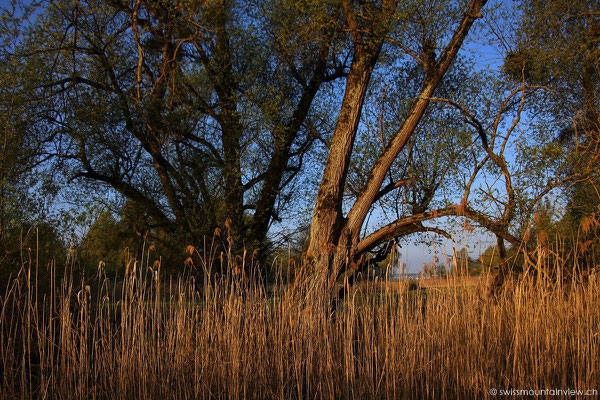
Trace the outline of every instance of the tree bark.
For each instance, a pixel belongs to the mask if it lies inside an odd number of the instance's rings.
[[[323,272],[328,271],[334,252],[338,258],[344,258],[347,251],[352,245],[352,237],[344,232],[346,222],[342,212],[343,191],[345,184],[349,166],[350,158],[369,82],[383,42],[379,42],[375,47],[369,51],[362,49],[355,52],[346,84],[345,93],[332,141],[325,169],[318,193],[313,215],[308,246],[304,259],[303,270],[310,275],[318,270]]]

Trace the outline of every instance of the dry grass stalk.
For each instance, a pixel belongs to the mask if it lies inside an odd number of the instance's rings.
[[[142,264],[134,274],[132,267],[121,286],[110,282],[102,272],[94,290],[67,277],[47,296],[35,297],[35,282],[25,270],[0,298],[0,398],[76,398],[80,399],[167,398],[377,398],[410,399],[433,398],[486,398],[490,388],[600,388],[600,277],[593,272],[585,281],[566,285],[561,281],[524,280],[506,287],[492,302],[480,294],[485,281],[449,281],[413,291],[401,284],[364,283],[331,313],[320,295],[305,299],[303,307],[278,300],[285,289],[277,286],[270,291],[237,278],[207,279],[200,293],[191,277],[163,283]]]

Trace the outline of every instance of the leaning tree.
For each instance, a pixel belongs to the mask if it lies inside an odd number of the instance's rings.
[[[504,70],[486,76],[483,65],[475,66],[472,74],[487,78],[478,88],[487,98],[466,95],[455,82],[456,90],[442,90],[453,64],[459,59],[469,32],[481,14],[486,1],[454,2],[422,2],[415,4],[384,2],[377,4],[346,1],[343,5],[352,44],[352,58],[314,210],[309,240],[299,285],[317,279],[329,288],[364,267],[367,253],[388,240],[417,232],[431,231],[447,234],[438,227],[427,226],[422,223],[450,216],[468,219],[496,236],[501,258],[506,256],[505,241],[516,247],[525,245],[524,254],[529,254],[527,237],[532,230],[532,217],[543,199],[556,189],[583,180],[596,158],[560,142],[560,133],[567,124],[580,131],[586,127],[586,143],[596,143],[597,107],[598,14],[590,1],[548,6],[532,2],[514,3],[513,14],[497,12],[497,20],[487,19],[490,34],[504,46]],[[395,121],[386,120],[383,111],[378,116],[382,147],[370,164],[362,166],[362,179],[353,179],[353,153],[360,145],[357,135],[370,121],[364,109],[377,70],[389,75],[406,69],[392,69],[387,66],[390,57],[401,61],[403,55],[421,70],[420,84],[409,86],[414,91],[408,104],[387,105],[398,110]],[[429,175],[415,176],[414,144],[431,142],[431,119],[441,107],[454,110],[454,116],[447,116],[446,128],[433,127],[445,146],[426,155]],[[411,205],[388,224],[365,232],[367,217],[376,204],[392,192],[405,194],[402,203]],[[463,180],[454,186],[454,194],[441,202],[433,201],[457,169]],[[535,49],[545,49],[547,58],[554,57],[554,71],[545,70],[544,60],[535,60]],[[499,31],[501,24],[521,26],[521,36]],[[573,96],[558,90],[570,81],[577,94]],[[455,117],[463,118],[464,126],[455,130],[448,129]],[[550,44],[557,31],[564,46],[557,49]],[[435,166],[441,152],[448,155],[445,167]],[[466,132],[475,138],[457,150]],[[538,25],[536,30],[527,28],[532,19]],[[557,100],[566,110],[556,112]],[[348,188],[354,193],[348,202]],[[405,81],[406,74],[395,77]]]

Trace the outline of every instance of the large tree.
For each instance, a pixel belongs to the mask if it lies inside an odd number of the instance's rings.
[[[351,64],[346,82],[344,94],[314,210],[308,246],[303,267],[305,276],[319,275],[328,279],[330,287],[345,270],[352,271],[359,268],[362,256],[376,244],[389,239],[425,229],[418,223],[430,218],[436,211],[415,210],[414,215],[402,218],[381,228],[367,237],[361,238],[362,229],[369,211],[379,197],[388,191],[402,185],[405,181],[401,180],[382,187],[388,172],[417,129],[437,88],[457,55],[475,20],[481,17],[481,10],[486,2],[473,0],[467,3],[421,2],[401,6],[392,1],[384,1],[380,4],[343,1],[343,8],[353,47]],[[359,191],[356,199],[346,214],[343,208],[343,197],[356,135],[360,125],[365,98],[374,69],[381,61],[380,57],[385,46],[397,44],[406,53],[413,56],[423,68],[423,80],[404,119],[386,143],[378,159],[369,169],[368,177]],[[407,35],[412,29],[413,35]]]
[[[22,33],[19,45],[6,51],[27,75],[16,90],[24,101],[25,124],[19,125],[20,134],[40,144],[39,154],[52,158],[52,167],[74,182],[96,182],[137,203],[149,215],[149,231],[161,229],[179,237],[183,246],[190,241],[199,242],[220,226],[233,251],[262,249],[271,221],[276,220],[307,152],[317,137],[308,129],[319,124],[313,105],[323,85],[346,75],[344,34],[338,2],[293,2],[179,1],[80,1],[58,0],[49,2],[31,16],[37,18]]]
[[[524,255],[528,255],[534,215],[544,199],[561,187],[586,180],[596,161],[598,89],[598,14],[590,0],[565,4],[528,1],[496,5],[499,11],[485,20],[489,27],[486,45],[498,39],[504,50],[497,49],[499,56],[505,55],[504,75],[498,70],[491,74],[484,73],[485,64],[477,66],[470,74],[488,81],[471,79],[480,93],[469,96],[455,79],[454,90],[443,90],[452,62],[456,63],[466,36],[485,2],[471,2],[455,14],[445,8],[445,23],[438,25],[423,17],[428,12],[440,14],[436,7],[450,7],[442,2],[423,2],[427,9],[415,12],[419,35],[408,36],[392,22],[384,33],[370,29],[368,15],[379,13],[378,21],[386,21],[385,8],[365,11],[369,6],[347,3],[345,9],[354,47],[353,58],[313,216],[310,238],[304,266],[307,277],[321,276],[329,287],[362,267],[368,253],[386,241],[416,232],[431,231],[447,235],[439,226],[426,226],[423,222],[450,216],[465,218],[496,235],[501,259],[506,257],[505,241],[518,248],[524,244]],[[364,165],[363,179],[351,184],[352,202],[345,201],[348,177],[352,178],[352,162],[361,126],[373,123],[363,109],[372,79],[378,69],[390,74],[383,61],[394,51],[413,56],[422,71],[421,85],[413,85],[410,107],[396,106],[401,116],[393,131],[381,136],[382,149],[370,165]],[[403,205],[410,205],[392,221],[365,234],[366,218],[377,203],[391,192],[404,193]],[[446,136],[435,152],[426,153],[426,163],[415,162],[414,145],[437,142],[431,128],[439,136]],[[450,129],[457,117],[446,113],[446,128],[430,124],[442,106],[459,114],[465,126]],[[560,134],[568,123],[579,135],[577,146],[565,146]],[[454,193],[450,197],[439,194],[452,179],[452,168],[464,178],[452,187]],[[454,150],[469,131],[474,139],[459,151]],[[521,28],[520,34],[501,32],[501,26]],[[414,175],[416,165],[430,174]],[[448,161],[439,163],[440,153],[446,154]],[[380,129],[385,116],[382,111],[378,116]],[[405,27],[410,17],[401,19]]]

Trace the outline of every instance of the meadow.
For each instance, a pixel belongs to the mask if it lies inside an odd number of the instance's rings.
[[[289,399],[329,398],[351,399],[494,398],[494,390],[574,389],[583,391],[569,398],[582,398],[600,388],[600,275],[576,273],[570,281],[524,275],[505,284],[493,297],[486,292],[493,276],[463,279],[452,277],[427,285],[379,281],[363,282],[332,309],[325,293],[291,301],[283,284],[266,287],[246,280],[239,274],[197,282],[190,276],[162,277],[159,264],[152,266],[132,261],[124,278],[117,282],[108,278],[100,264],[96,276],[80,279],[71,273],[51,277],[54,283],[44,295],[37,290],[36,278],[43,268],[53,271],[53,266],[26,265],[0,296],[0,398],[152,399],[230,398]]]

